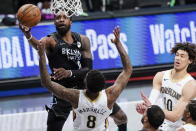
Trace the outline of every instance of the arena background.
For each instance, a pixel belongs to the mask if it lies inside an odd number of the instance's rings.
[[[112,84],[121,70],[122,66],[119,55],[115,47],[110,41],[113,36],[112,31],[115,26],[119,25],[121,30],[121,40],[131,60],[134,67],[133,74],[126,89],[122,93],[117,101],[125,111],[129,119],[128,128],[133,131],[141,129],[141,125],[140,120],[141,116],[135,112],[135,103],[141,99],[139,93],[142,89],[148,96],[152,87],[152,80],[156,72],[167,69],[172,67],[173,56],[169,52],[176,42],[183,42],[188,41],[196,43],[196,14],[195,4],[192,5],[180,5],[172,7],[163,7],[147,8],[119,10],[106,11],[88,12],[89,16],[73,17],[72,31],[81,33],[89,37],[91,44],[91,49],[93,56],[93,67],[103,72],[106,78],[106,82],[108,86]],[[8,26],[1,24],[0,29],[0,115],[0,130],[5,131],[36,131],[45,129],[46,114],[44,105],[49,105],[51,99],[51,95],[45,88],[41,87],[39,74],[38,63],[39,58],[36,51],[29,46],[28,42],[18,27],[18,25]],[[55,31],[55,29],[52,20],[44,20],[38,25],[32,28],[32,34],[38,39],[46,35]],[[194,65],[190,71],[192,76],[196,77],[196,68]],[[116,127],[110,118],[110,130],[116,130]],[[70,129],[71,117],[65,126],[63,130]]]

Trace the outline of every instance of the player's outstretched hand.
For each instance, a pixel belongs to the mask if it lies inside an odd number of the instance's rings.
[[[148,99],[143,92],[144,91],[140,91],[140,94],[142,98],[143,102],[144,103],[137,104],[136,107],[136,111],[141,114],[144,114],[145,110],[150,106],[151,106],[151,103]]]
[[[117,44],[120,42],[120,27],[118,26],[114,28],[116,29],[113,30],[113,33],[115,37],[114,39],[111,39],[111,42]]]
[[[149,101],[148,97],[146,97],[144,93],[142,92],[144,91],[140,91],[140,96],[141,94],[142,99],[144,102],[144,103],[147,107],[151,106],[151,102]]]
[[[20,23],[19,22],[19,27],[22,31],[24,34],[30,33],[31,28],[23,25]]]
[[[138,113],[143,115],[145,111],[147,108],[147,106],[143,103],[138,103],[136,106],[136,110]]]
[[[54,75],[53,77],[55,80],[59,80],[70,77],[71,73],[71,71],[70,70],[66,70],[63,68],[53,68],[54,72],[53,71]]]

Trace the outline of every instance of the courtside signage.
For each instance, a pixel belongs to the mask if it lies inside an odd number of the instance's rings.
[[[82,34],[88,36],[91,42],[91,49],[93,56],[93,65],[94,69],[108,69],[121,68],[122,66],[119,55],[115,46],[110,40],[113,36],[112,31],[115,26],[119,25],[121,30],[121,34],[120,34],[122,43],[126,50],[131,60],[134,67],[149,66],[172,63],[173,59],[169,52],[176,42],[181,42],[188,41],[196,43],[196,13],[194,10],[193,12],[175,13],[152,15],[138,16],[130,17],[126,17],[107,19],[89,20],[73,22],[72,27],[72,31],[81,33]],[[18,27],[0,28],[0,79],[8,79],[24,77],[39,76],[39,70],[38,66],[39,60],[36,50],[32,49],[25,37]],[[50,23],[45,25],[39,25],[32,28],[32,34],[38,39],[46,35],[55,31],[54,23]]]

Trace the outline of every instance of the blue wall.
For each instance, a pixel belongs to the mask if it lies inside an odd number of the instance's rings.
[[[190,41],[196,43],[196,12],[188,12],[184,13],[176,13],[153,15],[140,16],[106,19],[92,20],[88,20],[77,22],[73,22],[72,27],[72,31],[81,33],[88,36],[91,42],[91,50],[93,54],[94,60],[93,65],[95,69],[104,69],[121,68],[122,66],[119,55],[115,47],[110,40],[113,36],[112,31],[115,26],[119,25],[121,30],[121,40],[125,48],[126,49],[134,67],[143,66],[150,66],[154,65],[172,63],[173,59],[169,52],[176,42]],[[35,76],[39,75],[38,62],[39,58],[38,58],[36,50],[32,49],[25,37],[18,27],[11,27],[7,28],[0,28],[0,79],[6,79],[24,77]],[[52,22],[51,24],[35,26],[32,30],[32,34],[38,39],[56,30]]]

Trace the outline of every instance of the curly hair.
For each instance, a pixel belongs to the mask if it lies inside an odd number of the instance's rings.
[[[189,57],[189,60],[193,61],[192,62],[192,64],[196,64],[196,44],[191,43],[187,42],[183,42],[185,43],[176,43],[176,45],[172,48],[171,53],[172,54],[177,54],[175,53],[179,50],[183,50],[187,52]]]
[[[90,91],[95,93],[100,91],[105,88],[105,80],[104,75],[100,72],[96,70],[92,70],[88,72],[86,76],[86,81],[87,89],[91,90]]]
[[[147,112],[148,120],[150,124],[153,128],[158,129],[158,128],[163,122],[165,118],[165,115],[163,111],[160,107],[156,105],[151,105],[153,106],[148,107]]]
[[[190,113],[191,117],[195,122],[196,120],[196,100],[191,100],[188,105],[188,109]]]

